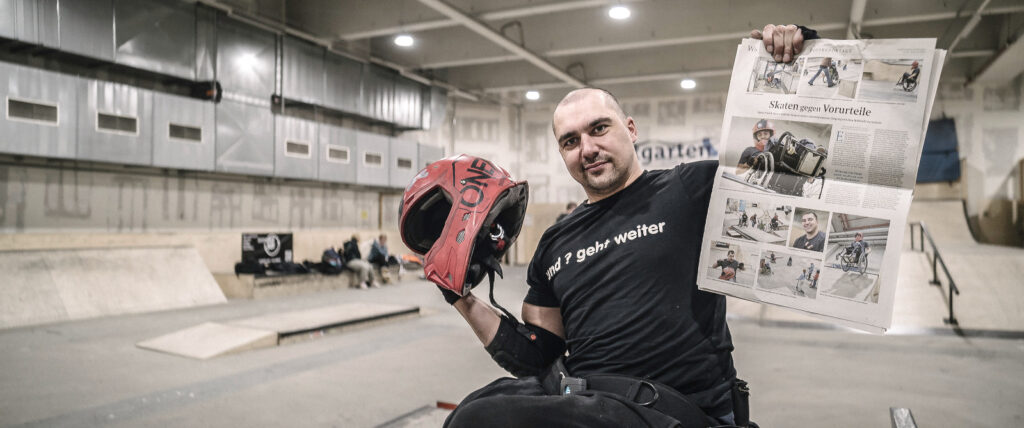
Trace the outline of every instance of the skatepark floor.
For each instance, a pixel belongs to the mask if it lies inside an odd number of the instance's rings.
[[[87,426],[136,427],[171,426],[332,427],[439,426],[447,411],[435,409],[438,401],[457,403],[468,393],[505,374],[491,360],[462,319],[444,301],[433,286],[408,274],[400,284],[365,290],[349,289],[262,300],[236,300],[209,306],[56,323],[0,330],[0,426],[82,427]],[[1024,269],[1017,252],[960,242],[977,256],[949,251],[963,293],[956,301],[961,330],[943,324],[946,289],[929,285],[930,267],[922,254],[904,248],[893,329],[885,335],[861,333],[783,309],[729,299],[729,314],[738,375],[752,384],[751,417],[765,427],[890,427],[889,407],[909,407],[920,427],[989,427],[1020,426],[1024,420],[1024,382],[1024,323],[1020,309],[1024,294],[1017,277],[989,278],[981,275],[981,261],[998,257],[1010,273]],[[294,343],[199,360],[138,348],[135,343],[197,325],[320,308],[349,303],[419,306],[420,315],[367,325]],[[494,288],[497,301],[516,313],[526,291],[524,267],[509,267]]]

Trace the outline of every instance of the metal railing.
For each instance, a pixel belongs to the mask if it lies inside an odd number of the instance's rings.
[[[911,249],[917,252],[917,248],[915,244],[914,233],[915,228],[919,230],[920,242],[921,246],[920,251],[928,255],[925,249],[925,245],[924,241],[926,237],[931,246],[932,252],[930,259],[932,267],[933,277],[929,284],[941,287],[942,285],[938,277],[937,268],[940,264],[949,283],[948,307],[949,317],[942,320],[947,324],[957,326],[958,322],[954,315],[953,307],[954,295],[958,296],[960,292],[953,279],[933,239],[928,231],[925,223],[919,221],[910,224]]]

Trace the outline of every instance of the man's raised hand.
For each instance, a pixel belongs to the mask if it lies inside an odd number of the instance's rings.
[[[762,40],[767,51],[772,54],[776,62],[790,63],[795,57],[802,50],[804,39],[801,29],[795,25],[778,25],[768,24],[761,30],[752,30],[750,34],[751,38]]]

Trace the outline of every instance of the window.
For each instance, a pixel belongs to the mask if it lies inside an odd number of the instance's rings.
[[[403,169],[412,169],[413,163],[411,159],[405,158],[398,158],[396,162],[398,168]]]
[[[7,103],[7,116],[9,119],[24,120],[36,122],[42,122],[54,125],[58,124],[58,106],[29,101],[8,98]]]
[[[197,142],[202,142],[202,129],[198,127],[193,127],[169,123],[169,138],[173,138]]]
[[[133,117],[112,115],[111,114],[97,113],[97,130],[121,133],[138,134],[138,123],[137,119]]]
[[[304,142],[286,141],[285,154],[288,156],[310,158],[310,144]]]
[[[364,152],[364,164],[371,166],[381,166],[383,162],[382,161],[382,154],[373,152]]]
[[[327,160],[329,161],[341,163],[346,163],[346,164],[350,162],[349,153],[349,149],[346,147],[330,146],[330,144],[327,148]]]

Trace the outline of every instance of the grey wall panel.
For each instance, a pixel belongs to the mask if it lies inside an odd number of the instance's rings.
[[[275,91],[276,67],[276,35],[238,22],[219,18],[217,30],[216,73],[224,91],[243,94],[267,100]]]
[[[357,132],[356,137],[358,152],[357,156],[354,160],[357,166],[357,176],[356,183],[365,185],[388,186],[390,181],[389,172],[389,137],[377,134],[362,132]]]
[[[274,173],[274,121],[270,108],[251,105],[229,100],[223,100],[216,106],[216,157],[215,168],[219,171],[269,176]]]
[[[322,181],[327,181],[349,183],[355,183],[358,160],[357,132],[353,130],[320,123],[319,132],[319,151],[318,155],[319,163],[318,178]]]
[[[422,128],[427,130],[436,128],[442,124],[446,117],[447,111],[447,92],[441,88],[430,86],[432,87],[424,87],[424,94],[421,100],[423,104],[422,113]]]
[[[318,175],[319,154],[318,145],[318,126],[316,122],[278,115],[275,119],[275,149],[274,175],[281,177],[307,179],[316,179]]]
[[[394,118],[393,112],[394,82],[395,77],[393,73],[383,70],[378,67],[367,64],[364,69],[363,78],[362,105],[360,109],[360,114],[371,118],[389,122],[393,122]]]
[[[16,39],[16,24],[18,20],[18,11],[17,4],[21,0],[0,0],[0,37]]]
[[[59,37],[57,25],[57,0],[0,0],[0,36],[19,40],[29,43],[41,44],[50,47],[59,47]]]
[[[153,165],[161,167],[210,171],[214,170],[216,148],[215,143],[216,127],[214,103],[159,93],[153,93]]]
[[[394,114],[393,120],[399,126],[411,128],[422,128],[422,110],[423,106],[421,85],[417,82],[398,76],[395,80],[395,85],[393,102]]]
[[[290,37],[284,39],[283,48],[282,90],[284,97],[313,104],[323,105],[325,100],[324,93],[324,59],[325,51],[322,47],[314,45]]]
[[[196,27],[195,6],[184,2],[171,2],[148,0],[115,0],[114,5],[116,36],[116,62],[147,70],[194,80],[195,68]]]
[[[201,81],[210,81],[216,78],[215,70],[216,48],[216,32],[217,12],[211,8],[195,7],[196,27],[195,64],[196,68],[195,73],[195,79]]]
[[[418,168],[421,169],[433,162],[444,158],[444,150],[442,147],[438,147],[420,144],[418,147],[418,162],[419,160]]]
[[[0,152],[59,158],[74,158],[76,153],[77,135],[77,110],[78,78],[0,62],[0,93],[3,103],[3,115],[0,119]],[[46,120],[36,120],[31,118],[31,109],[24,116],[15,111],[11,111],[12,104],[23,106],[38,105],[54,114]]]
[[[389,183],[390,187],[399,188],[405,188],[420,169],[418,158],[418,144],[416,141],[390,138],[390,146]]]
[[[130,86],[105,82],[80,80],[78,100],[78,137],[77,158],[89,160],[129,164],[150,165],[152,158],[152,93]]]
[[[352,113],[361,113],[362,100],[361,102],[363,71],[363,64],[347,58],[331,54],[327,54],[325,58],[325,105],[331,108]]]
[[[72,1],[61,1],[59,5],[59,13],[60,49],[66,51],[86,56],[110,61],[114,61],[114,31],[113,8],[112,0],[76,0]]]

